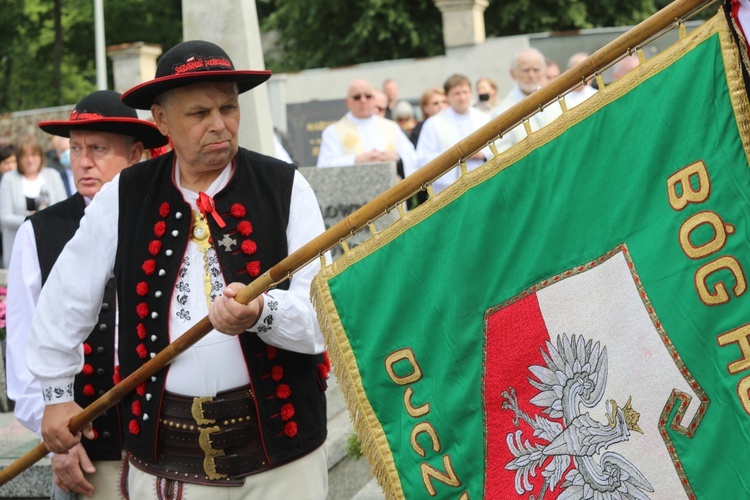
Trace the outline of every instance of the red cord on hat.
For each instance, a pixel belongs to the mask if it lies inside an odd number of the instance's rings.
[[[220,228],[224,228],[226,224],[218,213],[215,208],[215,203],[212,197],[209,196],[203,192],[199,192],[199,195],[196,203],[198,207],[203,214],[210,213]]]

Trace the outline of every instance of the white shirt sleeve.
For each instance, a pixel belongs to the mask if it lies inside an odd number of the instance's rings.
[[[442,153],[440,146],[439,139],[434,125],[434,121],[431,116],[424,123],[417,142],[416,153],[418,167],[420,168]]]
[[[35,236],[32,224],[28,221],[20,226],[15,239],[12,254],[11,264],[8,271],[6,365],[8,397],[15,401],[14,413],[17,419],[23,426],[40,435],[42,417],[44,408],[39,381],[27,369],[25,360],[26,344],[29,329],[41,288],[41,271],[39,265]]]
[[[330,125],[323,130],[320,148],[317,160],[317,167],[333,167],[354,165],[356,161],[356,154],[344,155],[343,148],[334,124]]]
[[[288,290],[273,289],[264,298],[264,308],[256,324],[248,332],[257,333],[262,340],[268,344],[291,351],[309,354],[316,354],[324,351],[324,341],[310,299],[310,283],[320,269],[319,259],[315,259],[292,276]],[[316,197],[310,185],[299,172],[295,172],[287,230],[288,252],[292,253],[322,233],[325,229],[324,223]]]
[[[403,165],[404,175],[407,176],[416,171],[418,167],[415,149],[412,143],[403,131],[399,130],[397,137],[397,150]]]
[[[30,372],[40,380],[44,401],[47,405],[73,401],[73,383],[75,375],[83,368],[83,343],[97,322],[106,283],[112,277],[117,247],[117,233],[119,213],[119,176],[100,190],[87,208],[78,230],[62,251],[41,292],[30,329],[26,352],[26,361]]]
[[[21,192],[21,187],[20,174],[14,171],[5,174],[0,181],[0,223],[5,230],[16,230],[24,221],[27,215],[25,208],[23,196]],[[20,213],[16,213],[15,209],[19,207],[23,207]]]

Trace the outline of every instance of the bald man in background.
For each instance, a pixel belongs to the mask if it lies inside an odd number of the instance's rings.
[[[365,80],[357,79],[349,85],[345,101],[348,111],[346,115],[323,131],[320,150],[317,162],[317,167],[336,167],[359,164],[390,162],[398,162],[399,166],[399,174],[403,176],[403,170],[412,171],[416,169],[416,157],[413,144],[396,123],[375,114],[375,92],[371,84]]]
[[[546,61],[544,55],[534,47],[521,50],[515,54],[510,71],[511,76],[515,83],[514,87],[494,110],[492,114],[493,118],[510,108],[530,95],[544,84],[546,80]],[[559,104],[555,103],[529,118],[532,131],[536,131],[552,121],[562,114]],[[496,142],[499,151],[504,151],[524,139],[527,135],[523,125],[518,125]]]

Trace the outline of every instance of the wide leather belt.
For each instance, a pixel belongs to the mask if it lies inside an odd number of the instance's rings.
[[[263,451],[254,402],[249,386],[219,394],[215,397],[190,398],[168,393],[164,394],[157,443],[157,463],[148,463],[131,456],[131,463],[136,467],[157,476],[188,482],[211,485],[236,486],[243,484],[245,476],[271,469]]]
[[[229,448],[245,445],[253,440],[257,437],[257,427],[253,425],[246,425],[240,424],[239,426],[222,429],[218,426],[197,429],[199,433],[197,437],[198,441],[199,451],[209,447],[214,450],[225,450]],[[159,443],[163,443],[167,448],[187,448],[188,453],[191,449],[195,449],[196,439],[196,431],[177,429],[166,426],[161,426],[159,433]],[[210,440],[210,445],[206,440],[208,439]]]
[[[231,419],[237,419],[256,418],[255,405],[250,387],[246,387],[220,394],[215,397],[205,397],[191,398],[165,393],[161,415],[165,417],[193,420],[200,425],[204,425],[227,421],[227,423],[231,423]]]

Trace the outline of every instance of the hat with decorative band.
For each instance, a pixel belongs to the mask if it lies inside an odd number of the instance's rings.
[[[78,102],[68,120],[48,121],[39,122],[38,126],[44,131],[50,134],[69,138],[72,130],[114,133],[132,137],[142,142],[146,149],[161,147],[168,143],[168,138],[162,135],[158,128],[152,123],[139,119],[136,110],[125,105],[121,100],[121,93],[109,90],[100,90],[91,93]]]
[[[180,87],[203,82],[237,82],[238,92],[242,93],[255,87],[268,80],[272,71],[235,70],[232,61],[224,50],[214,43],[198,40],[192,40],[180,43],[169,50],[161,57],[157,65],[155,79],[140,84],[126,91],[122,97],[124,103],[136,109],[149,109],[158,95],[166,91]]]

